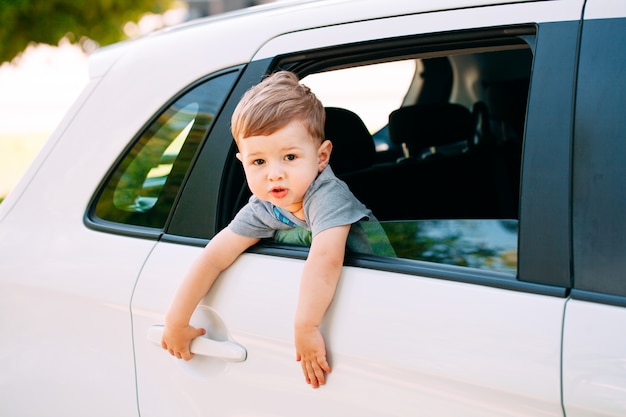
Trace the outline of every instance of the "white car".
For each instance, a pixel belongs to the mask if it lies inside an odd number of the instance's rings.
[[[0,206],[0,416],[8,416],[359,416],[617,416],[626,414],[626,174],[626,2],[619,0],[450,0],[332,1],[278,2],[195,22],[99,50],[90,58],[90,82],[15,189]],[[163,316],[183,275],[209,239],[228,223],[249,195],[229,129],[230,115],[243,92],[279,68],[296,72],[328,108],[327,136],[335,145],[330,165],[379,219],[394,249],[388,256],[348,253],[339,286],[322,327],[333,371],[317,391],[305,383],[293,346],[293,320],[301,270],[309,248],[266,240],[247,251],[224,273],[198,307],[192,322],[207,329],[207,335],[193,341],[194,360],[186,362],[171,357],[159,344]]]

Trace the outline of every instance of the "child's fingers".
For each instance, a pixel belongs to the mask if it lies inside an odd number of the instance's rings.
[[[192,353],[188,350],[181,352],[180,353],[177,357],[183,360],[188,361],[192,359],[194,355],[193,353]]]
[[[207,333],[204,328],[196,328],[192,326],[187,326],[183,331],[174,337],[163,336],[161,343],[162,348],[168,351],[174,357],[188,361],[194,357],[193,353],[189,349],[190,341]]]
[[[189,325],[190,332],[189,330],[190,342],[185,346],[187,347],[176,353],[176,357],[187,361],[191,360],[195,355],[190,351],[189,347],[192,340],[205,334],[206,334],[206,330],[203,328],[196,328]]]
[[[319,367],[316,371],[316,368],[313,363],[309,362],[310,363],[307,363],[306,371],[306,375],[307,383],[308,383],[314,388],[318,388],[320,384],[319,374],[320,372]]]
[[[331,373],[331,368],[325,357],[322,357],[319,362],[319,365],[322,370],[326,373]]]
[[[325,380],[323,371],[318,367],[317,367],[313,369],[314,375],[314,376],[311,380],[316,382],[311,384],[314,388],[316,388],[325,384]]]
[[[323,357],[319,362],[315,360],[313,361],[302,361],[301,365],[306,382],[312,386],[313,388],[317,388],[321,385],[325,385],[325,373],[330,373],[330,368],[328,364]]]
[[[305,377],[305,380],[307,384],[311,384],[312,381],[311,380],[309,376],[309,372],[308,370],[306,361],[301,361],[301,365],[303,373]]]
[[[313,368],[319,385],[324,385],[325,383],[325,373],[329,373],[330,369],[324,357],[323,357],[318,360],[319,361],[314,363],[314,367]]]

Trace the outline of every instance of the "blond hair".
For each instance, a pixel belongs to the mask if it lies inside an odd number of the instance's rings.
[[[308,87],[300,83],[296,75],[288,71],[279,71],[266,78],[259,84],[248,90],[243,96],[234,111],[231,120],[231,131],[236,142],[246,137],[270,135],[284,127],[294,120],[300,121],[309,134],[321,143],[324,139],[325,110],[322,104]]]

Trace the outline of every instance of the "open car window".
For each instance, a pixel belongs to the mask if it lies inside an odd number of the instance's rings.
[[[334,143],[330,164],[337,176],[346,183],[358,199],[371,209],[382,227],[380,231],[393,249],[384,256],[493,271],[515,276],[518,271],[518,247],[520,176],[527,101],[533,54],[529,43],[533,29],[529,28],[529,36],[490,43],[488,39],[468,43],[468,48],[457,47],[424,54],[417,45],[413,55],[408,47],[401,50],[402,56],[371,57],[365,62],[338,63],[332,60],[334,67],[321,69],[319,64],[300,64],[302,82],[313,90],[327,109],[326,137]],[[368,235],[371,243],[380,242],[381,236]],[[307,244],[301,239],[296,239],[295,244]]]

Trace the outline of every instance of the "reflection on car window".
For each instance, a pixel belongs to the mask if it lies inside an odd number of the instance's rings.
[[[96,203],[95,214],[97,218],[118,223],[160,228],[164,226],[176,196],[197,149],[204,138],[235,79],[236,73],[230,72],[208,80],[192,89],[165,110],[149,125],[106,182]]]
[[[516,274],[517,270],[517,248],[518,222],[514,220],[427,220],[425,221],[390,221],[381,223],[398,257],[482,269]]]
[[[175,108],[170,109],[171,115],[148,142],[133,158],[114,189],[113,196],[113,203],[116,208],[124,211],[144,213],[153,208],[173,167],[174,162],[179,154],[185,141],[188,137],[192,127],[197,118],[199,107],[197,103],[192,103],[179,110]]]
[[[424,220],[422,221],[392,221],[374,222],[364,221],[359,223],[365,232],[369,246],[363,253],[381,256],[402,258],[516,274],[517,266],[518,220]],[[311,232],[301,228],[276,231],[273,241],[301,246],[311,246]]]

